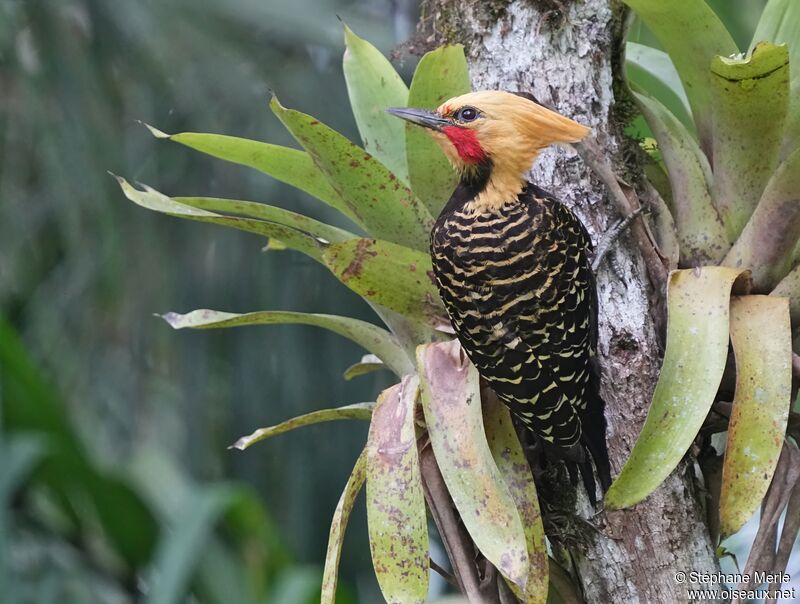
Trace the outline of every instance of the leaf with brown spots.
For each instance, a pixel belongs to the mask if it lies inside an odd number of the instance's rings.
[[[378,159],[404,182],[408,182],[403,133],[404,124],[384,111],[389,107],[404,106],[408,98],[408,88],[389,61],[377,48],[367,41],[357,36],[346,24],[344,30],[346,48],[343,59],[343,69],[352,111],[365,149]]]
[[[315,120],[308,115],[282,107],[274,97],[271,103],[272,110],[301,145],[305,148],[331,185],[348,206],[350,215],[373,236],[419,250],[427,250],[433,219],[429,211],[415,195],[381,162],[334,130],[321,123],[312,124]]]
[[[411,188],[428,208],[433,216],[437,216],[457,185],[457,174],[437,144],[423,128],[405,123],[406,154]],[[408,105],[415,108],[435,109],[448,99],[469,92],[471,88],[467,62],[461,44],[438,48],[425,54],[420,61],[414,73],[408,96]],[[397,118],[391,118],[396,121],[402,124]]]
[[[536,488],[530,467],[513,424],[509,409],[490,391],[484,390],[483,418],[487,440],[494,460],[515,503],[521,519],[527,544],[527,550],[530,561],[525,590],[522,590],[513,583],[508,583],[519,599],[527,604],[544,604],[547,600],[548,589],[549,567],[544,530]]]
[[[466,357],[457,341],[420,346],[417,350],[417,359],[422,395],[422,404],[434,454],[448,490],[468,532],[484,556],[510,581],[525,591],[529,573],[530,561],[524,528],[516,504],[492,455],[485,432],[482,414],[478,372]]]
[[[402,382],[383,391],[379,397],[374,410],[367,442],[367,511],[370,548],[374,569],[384,598],[390,604],[423,604],[428,591],[429,563],[430,558],[425,505],[416,442],[414,417],[419,388],[419,379],[415,376],[406,376]]]
[[[338,570],[344,533],[356,498],[366,478],[366,450],[364,450],[357,459],[352,472],[346,484],[334,513],[331,525],[323,575],[320,604],[334,604],[336,599],[336,591],[338,580]]]
[[[323,255],[323,262],[346,286],[369,300],[410,318],[434,326],[440,324],[446,315],[436,288],[430,277],[431,265],[430,255],[390,242],[370,239],[355,239],[331,245]]]
[[[730,330],[736,365],[736,389],[729,426],[723,469],[720,502],[720,532],[723,539],[738,531],[759,507],[766,493],[775,470],[784,440],[791,401],[792,372],[791,367],[792,343],[787,299],[774,296],[743,296],[732,299]]]

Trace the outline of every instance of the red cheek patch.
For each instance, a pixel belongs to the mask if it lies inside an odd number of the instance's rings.
[[[486,160],[486,154],[480,144],[474,131],[470,129],[456,126],[445,126],[442,131],[454,146],[461,160],[469,164],[476,164]]]

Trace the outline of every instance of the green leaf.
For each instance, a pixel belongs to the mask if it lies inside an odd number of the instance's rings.
[[[731,241],[738,237],[754,210],[778,162],[789,96],[789,59],[787,47],[764,43],[755,48],[751,56],[745,59],[717,57],[711,62],[714,122],[713,129],[713,164],[714,182],[712,197]]]
[[[367,477],[366,496],[370,549],[374,568],[382,594],[388,603],[424,603],[428,590],[429,568],[429,549],[425,503],[421,479],[415,432],[415,412],[419,389],[419,379],[415,376],[406,376],[401,383],[384,390],[378,398],[371,423],[366,447],[367,457]]]
[[[372,415],[375,403],[357,403],[340,407],[314,411],[285,421],[276,425],[258,429],[249,435],[239,438],[230,448],[244,450],[256,443],[266,439],[301,427],[329,421],[358,419],[356,420],[369,420]]]
[[[757,291],[766,292],[771,290],[790,270],[795,260],[794,256],[795,248],[800,237],[800,150],[799,147],[776,170],[769,181],[759,203],[739,238],[725,258],[723,264],[736,267],[749,268],[752,272],[754,283]]]
[[[162,316],[174,329],[191,328],[200,329],[234,327],[248,325],[285,324],[303,324],[321,327],[347,338],[379,357],[386,365],[400,377],[413,371],[413,365],[392,334],[377,326],[367,322],[351,318],[332,315],[304,313],[285,311],[263,311],[239,314],[203,309],[199,309],[186,314],[168,313]]]
[[[796,266],[782,279],[771,293],[771,295],[790,298],[790,307],[791,323],[796,326],[800,325],[800,264]]]
[[[742,296],[731,299],[730,331],[736,363],[736,388],[730,420],[723,469],[720,502],[720,532],[723,539],[738,531],[760,506],[770,484],[783,444],[791,404],[792,368],[792,339],[787,299],[773,296]]]
[[[346,381],[349,381],[353,379],[385,368],[385,366],[379,358],[374,355],[369,354],[362,357],[361,361],[352,365],[345,370],[343,376]]]
[[[689,129],[693,129],[694,125],[691,115],[691,109],[679,76],[669,56],[664,52],[655,48],[633,42],[627,42],[625,48],[626,69],[627,75],[633,84],[647,91],[649,95],[657,99]]]
[[[369,300],[401,314],[430,325],[440,324],[446,315],[433,280],[430,255],[385,241],[369,239],[356,239],[329,246],[323,256],[324,263],[347,287]]]
[[[367,229],[371,235],[420,250],[426,250],[433,221],[427,209],[397,177],[370,154],[352,143],[340,134],[308,115],[282,107],[274,96],[271,102],[272,110],[292,134],[308,152],[334,188],[347,203],[351,215],[357,223]]]
[[[768,0],[756,29],[750,48],[751,52],[759,42],[768,41],[778,44],[788,44],[790,67],[790,91],[789,108],[784,129],[785,133],[782,156],[786,157],[800,145],[800,44],[798,44],[798,31],[800,31],[800,4],[795,0]]]
[[[696,269],[675,271],[670,274],[667,295],[668,316],[666,349],[661,371],[646,420],[632,451],[619,476],[609,489],[605,499],[607,508],[618,509],[634,505],[652,493],[680,462],[696,436],[715,398],[727,360],[729,325],[729,301],[732,286],[742,271],[724,267],[705,267]]]
[[[335,604],[338,579],[338,570],[344,533],[356,498],[366,478],[366,462],[367,454],[366,449],[361,453],[345,486],[334,513],[331,525],[323,574],[320,604]]]
[[[421,384],[422,404],[434,454],[449,492],[467,530],[480,551],[510,581],[525,591],[529,570],[529,561],[525,532],[514,500],[493,458],[487,441],[483,423],[478,373],[463,353],[457,341],[420,346],[417,350],[417,360]]]
[[[513,583],[508,584],[520,600],[529,604],[543,603],[547,602],[549,567],[545,535],[536,488],[530,467],[513,424],[509,409],[492,394],[486,394],[483,406],[483,419],[486,431],[486,435],[492,456],[506,484],[520,514],[526,540],[530,563],[524,592]]]
[[[170,135],[146,124],[145,125],[156,138],[170,140],[214,157],[255,169],[276,179],[301,190],[313,196],[350,217],[349,208],[334,190],[306,152],[300,150],[253,140],[218,134],[188,132]]]
[[[674,0],[667,2],[660,0],[623,0],[640,16],[642,20],[655,35],[672,60],[683,84],[697,128],[701,148],[710,155],[712,135],[712,112],[710,63],[716,55],[729,56],[739,51],[735,42],[721,21],[703,0]]]
[[[708,187],[711,177],[711,172],[705,157],[685,127],[656,100],[645,95],[634,93],[635,98],[657,141],[668,171],[672,193],[670,209],[673,215],[680,245],[680,262],[684,267],[718,262],[728,250],[730,245],[718,214],[712,203]]]
[[[385,109],[392,107],[406,106],[408,98],[408,88],[386,57],[370,43],[354,34],[348,26],[344,25],[345,42],[346,48],[343,60],[343,69],[351,106],[365,149],[387,167],[403,182],[408,183],[408,172],[406,164],[404,141],[404,123],[385,113]]]
[[[301,214],[273,206],[257,202],[205,197],[172,197],[173,201],[195,208],[247,217],[283,225],[292,228],[326,242],[335,243],[357,237],[353,233],[327,224]]]
[[[182,509],[171,532],[165,534],[157,550],[151,573],[151,586],[147,599],[148,604],[178,604],[185,601],[191,576],[218,519],[224,511],[233,501],[234,491],[226,487],[206,487],[195,489],[190,496],[185,497]]]
[[[411,124],[405,124],[406,154],[411,187],[418,198],[422,200],[433,216],[437,216],[455,189],[458,178],[456,173],[439,146],[425,130]],[[470,92],[471,86],[467,63],[462,45],[441,46],[425,54],[417,65],[408,94],[408,105],[415,108],[436,109],[447,99]],[[401,123],[397,118],[392,118]]]
[[[275,237],[289,247],[295,250],[302,252],[319,261],[326,242],[309,234],[281,223],[238,217],[226,216],[181,203],[147,186],[142,191],[133,187],[123,178],[115,176],[127,198],[138,205],[151,210],[176,217],[225,226],[269,237]]]

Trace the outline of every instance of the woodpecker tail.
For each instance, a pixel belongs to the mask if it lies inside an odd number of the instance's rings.
[[[582,434],[581,439],[583,447],[589,454],[579,466],[581,476],[592,503],[595,504],[595,485],[592,464],[596,470],[600,483],[601,489],[604,495],[611,485],[610,467],[606,439],[605,402],[596,391],[592,398],[581,412],[581,418]]]

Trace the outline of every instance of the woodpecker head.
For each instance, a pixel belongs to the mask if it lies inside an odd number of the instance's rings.
[[[486,172],[487,184],[490,177],[496,186],[505,185],[504,189],[518,188],[526,173],[541,150],[554,143],[578,142],[589,132],[589,128],[544,107],[522,95],[501,91],[479,91],[449,99],[434,111],[409,108],[390,108],[388,112],[417,125],[427,128],[453,165],[466,177],[475,172]]]

